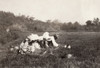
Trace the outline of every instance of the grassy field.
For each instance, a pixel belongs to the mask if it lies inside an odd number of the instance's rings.
[[[49,53],[46,54],[42,56],[34,55],[20,55],[19,53],[19,55],[15,53],[7,52],[8,51],[4,52],[1,52],[0,55],[1,55],[0,58],[1,59],[0,62],[0,68],[100,68],[100,32],[58,32],[60,33],[56,32],[59,34],[59,39],[57,40],[57,44],[58,43],[63,46],[63,45],[68,44],[70,44],[72,47],[73,48],[69,50],[62,47],[58,49],[53,51],[53,55]],[[19,41],[23,38],[19,39],[15,41],[11,42],[5,45],[12,45],[10,44],[17,45],[21,42]],[[68,54],[72,54],[72,57],[70,58],[67,57]],[[40,35],[43,33],[37,33]],[[50,33],[53,34],[55,33]]]

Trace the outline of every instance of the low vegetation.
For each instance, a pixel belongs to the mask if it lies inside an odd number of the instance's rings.
[[[7,52],[7,54],[5,58],[1,60],[1,67],[6,68],[4,67],[9,68],[19,68],[17,67],[22,68],[74,68],[72,67],[77,68],[100,68],[100,45],[99,47],[100,43],[99,44],[100,37],[100,33],[94,32],[88,32],[84,33],[80,32],[69,32],[67,33],[59,33],[60,36],[58,40],[56,41],[59,43],[63,46],[65,44],[70,44],[72,46],[71,50],[66,49],[62,47],[58,49],[53,51],[53,55],[49,53],[49,52],[42,56],[36,55],[23,55],[10,52]],[[72,57],[70,58],[67,57],[68,54],[72,54]]]

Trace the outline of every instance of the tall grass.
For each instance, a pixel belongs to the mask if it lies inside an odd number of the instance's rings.
[[[36,55],[24,55],[8,52],[10,53],[7,53],[6,57],[3,59],[2,60],[0,63],[1,68],[6,68],[4,67],[9,68],[100,68],[100,42],[99,44],[100,37],[100,33],[81,33],[77,32],[79,33],[66,33],[62,34],[61,32],[59,39],[56,41],[62,45],[66,44],[70,44],[72,47],[72,49],[70,50],[67,49],[62,47],[56,50],[53,50],[53,55],[49,53],[46,54],[42,56]],[[72,56],[71,58],[67,58],[67,56],[69,53],[73,55]]]

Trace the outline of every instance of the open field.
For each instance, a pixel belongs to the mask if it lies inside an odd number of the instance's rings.
[[[56,32],[59,34],[59,39],[57,40],[57,44],[58,43],[63,46],[63,45],[68,44],[70,44],[72,47],[72,49],[70,50],[64,48],[60,48],[57,50],[53,51],[54,54],[52,55],[48,53],[47,54],[43,56],[31,55],[19,55],[21,54],[17,55],[16,53],[12,53],[5,51],[3,53],[3,50],[0,54],[1,55],[0,58],[1,62],[0,60],[0,68],[100,68],[100,32],[59,32],[61,33]],[[19,39],[15,41],[8,43],[8,45],[14,44],[12,45],[17,45],[21,42],[19,41],[23,38]],[[68,53],[72,54],[72,57],[71,58],[67,58],[67,54],[70,54]],[[4,49],[8,49],[6,48],[7,44],[6,44]],[[40,35],[43,33],[37,33]],[[53,33],[55,32],[51,33],[51,34],[55,34]]]

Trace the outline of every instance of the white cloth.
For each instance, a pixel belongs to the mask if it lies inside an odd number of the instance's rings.
[[[36,49],[41,49],[39,44],[36,42],[35,42],[30,46],[28,46],[28,51],[33,53],[33,51],[34,53]]]
[[[28,38],[31,40],[35,40],[39,39],[39,36],[36,34],[32,34],[27,37]]]
[[[46,32],[43,34],[43,38],[47,40],[49,37],[50,39],[49,32]]]
[[[55,40],[53,36],[50,37],[54,46],[57,47],[58,45]]]

